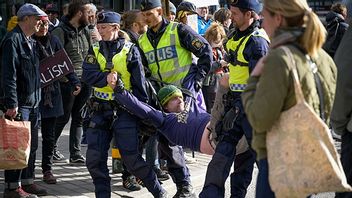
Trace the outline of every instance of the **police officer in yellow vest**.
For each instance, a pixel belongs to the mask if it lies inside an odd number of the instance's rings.
[[[172,84],[188,90],[192,93],[193,97],[187,96],[184,97],[186,103],[190,105],[192,111],[200,111],[205,110],[205,105],[203,97],[201,93],[201,86],[204,78],[210,68],[212,61],[212,51],[210,46],[207,41],[188,26],[181,24],[167,21],[163,16],[163,11],[160,0],[141,0],[141,9],[148,27],[148,31],[139,38],[139,46],[143,51],[145,59],[144,65],[147,65],[153,78],[160,82],[162,87],[166,84]],[[166,159],[169,172],[177,186],[177,191],[174,197],[196,197],[193,191],[191,184],[189,171],[185,163],[182,147],[175,145],[171,145],[161,134],[159,138],[160,158]],[[199,58],[196,62],[192,57],[192,54]]]
[[[212,51],[210,46],[206,40],[186,25],[168,21],[162,16],[163,12],[160,0],[142,0],[141,5],[141,9],[145,18],[148,28],[147,32],[140,37],[139,41],[139,45],[143,52],[147,61],[148,68],[149,68],[153,77],[163,82],[187,89],[193,92],[194,96],[197,96],[201,87],[204,78],[210,68],[212,61]],[[198,58],[197,63],[193,57],[192,59],[192,54]]]
[[[235,159],[236,150],[236,146],[243,135],[246,137],[248,143],[250,144],[252,137],[252,129],[246,117],[240,96],[246,86],[247,80],[251,72],[260,58],[266,55],[268,51],[269,40],[267,34],[260,26],[258,14],[260,10],[261,6],[258,0],[233,0],[230,4],[230,9],[232,13],[232,21],[236,27],[235,31],[229,37],[226,47],[228,53],[229,71],[229,84],[230,90],[225,101],[225,113],[222,122],[218,124],[217,130],[219,142],[212,159],[208,166],[205,183],[202,191],[200,197],[209,197],[213,198],[220,197],[224,197],[225,188],[224,184],[230,172],[230,169],[235,160],[238,168],[235,167],[234,171],[231,175],[231,197],[245,197],[247,190],[252,178],[253,167],[255,160],[255,152],[250,148],[241,158],[239,154]]]
[[[138,150],[138,140],[137,119],[126,111],[118,107],[118,104],[113,103],[114,95],[113,90],[109,87],[107,82],[113,78],[117,72],[121,77],[126,89],[130,91],[140,100],[146,102],[148,98],[144,84],[145,80],[143,67],[138,48],[123,38],[119,37],[120,25],[120,14],[113,12],[102,12],[98,14],[97,27],[102,39],[97,46],[91,47],[87,56],[83,64],[83,70],[82,79],[93,87],[93,97],[90,101],[91,114],[89,126],[87,130],[87,140],[88,144],[86,164],[94,183],[96,197],[110,197],[111,193],[109,172],[107,165],[108,152],[113,134],[116,137],[117,145],[120,150],[123,162],[131,173],[142,180],[149,191],[156,197],[166,197],[166,192],[161,186],[154,172],[144,160]]]

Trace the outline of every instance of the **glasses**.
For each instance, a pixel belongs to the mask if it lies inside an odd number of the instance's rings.
[[[44,28],[42,27],[48,27],[49,25],[48,21],[42,21],[42,24],[41,22],[40,27]]]

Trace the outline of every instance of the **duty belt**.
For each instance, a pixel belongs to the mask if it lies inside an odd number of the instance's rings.
[[[93,93],[93,95],[97,98],[104,100],[112,100],[114,99],[114,95],[116,94],[112,93],[108,93],[110,92],[106,93],[107,92],[101,92],[94,90]]]
[[[87,100],[86,105],[90,110],[97,111],[101,111],[118,110],[119,108],[119,106],[117,102],[113,100],[106,100],[98,98],[94,96],[92,96]]]

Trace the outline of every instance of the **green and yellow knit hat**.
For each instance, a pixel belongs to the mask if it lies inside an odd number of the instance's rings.
[[[163,87],[162,87],[159,91],[157,96],[162,106],[163,106],[169,102],[169,100],[176,96],[183,97],[182,92],[182,91],[175,86],[173,85],[167,85]]]

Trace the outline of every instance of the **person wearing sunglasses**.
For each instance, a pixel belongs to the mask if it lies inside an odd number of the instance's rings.
[[[86,164],[95,185],[95,193],[96,197],[111,197],[111,191],[109,171],[107,165],[107,160],[111,139],[114,136],[123,161],[130,173],[141,179],[148,190],[152,193],[154,197],[166,197],[166,192],[161,186],[153,170],[143,159],[138,149],[138,138],[137,119],[126,111],[122,109],[114,103],[114,93],[112,88],[107,84],[113,77],[112,72],[119,73],[127,89],[133,93],[139,100],[147,102],[148,98],[145,86],[144,70],[138,48],[133,44],[121,36],[120,27],[120,22],[121,18],[119,14],[114,12],[103,11],[97,15],[97,27],[102,39],[97,46],[90,48],[88,54],[83,63],[83,69],[82,80],[93,87],[93,96],[90,100],[90,119],[88,128],[86,133],[88,146],[87,155],[86,153],[87,160]]]

